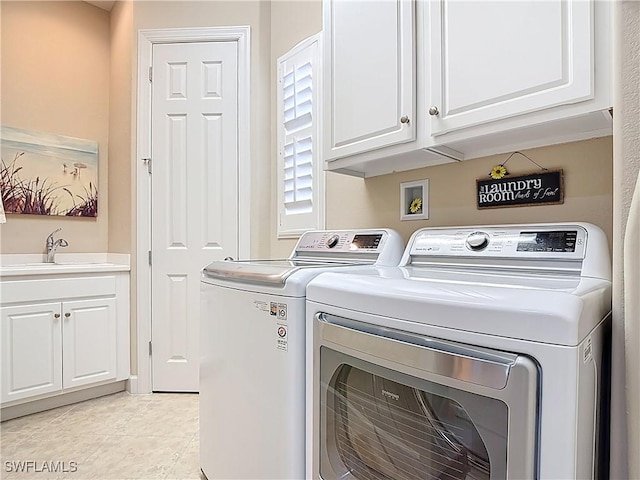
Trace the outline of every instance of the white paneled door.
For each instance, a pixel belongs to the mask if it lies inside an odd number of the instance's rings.
[[[152,114],[152,172],[151,176],[152,288],[152,387],[154,391],[198,391],[199,361],[200,270],[211,261],[237,256],[238,244],[238,85],[237,42],[204,42],[193,43],[153,44]]]

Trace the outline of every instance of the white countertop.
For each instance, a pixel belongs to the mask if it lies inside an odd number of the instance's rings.
[[[57,253],[54,263],[45,263],[45,254],[8,254],[0,255],[0,278],[5,277],[62,274],[89,273],[130,271],[130,256],[126,254],[96,253]]]

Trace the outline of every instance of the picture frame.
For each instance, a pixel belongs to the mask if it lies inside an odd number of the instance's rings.
[[[426,220],[429,218],[428,211],[428,199],[429,179],[407,182],[400,183],[400,217],[401,221],[414,220]]]

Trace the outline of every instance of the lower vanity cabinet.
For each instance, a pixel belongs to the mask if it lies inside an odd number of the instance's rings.
[[[100,275],[75,278],[68,277],[44,278],[17,278],[2,282],[1,331],[1,389],[0,400],[3,407],[32,399],[41,398],[128,378],[129,372],[129,305],[128,272],[115,275]],[[51,301],[57,295],[60,301]],[[40,296],[44,301],[38,302]]]
[[[62,325],[63,389],[109,380],[116,379],[116,316],[115,299],[97,299],[66,302],[62,304]]]
[[[62,327],[60,303],[45,303],[40,304],[5,307],[1,308],[1,341],[2,353],[1,376],[2,385],[1,394],[2,403],[48,393],[60,391],[62,387]]]

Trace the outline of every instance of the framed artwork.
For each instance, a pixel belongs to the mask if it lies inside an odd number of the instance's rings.
[[[98,210],[98,144],[94,141],[81,139],[2,126],[0,130],[1,153],[0,190],[2,194],[2,203],[6,213],[17,214],[52,215],[84,217],[96,217]]]

